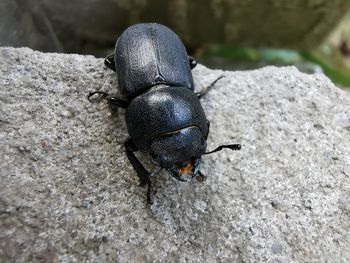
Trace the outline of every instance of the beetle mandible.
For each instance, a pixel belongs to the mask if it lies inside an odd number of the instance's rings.
[[[202,155],[212,153],[225,148],[236,150],[241,148],[240,144],[222,145],[210,152],[206,152],[207,142],[209,131],[209,122],[199,101],[222,76],[217,79],[208,87],[199,92],[195,93],[193,79],[191,71],[197,64],[193,58],[188,56],[185,48],[179,37],[166,26],[155,23],[144,23],[130,26],[121,34],[116,43],[114,53],[105,59],[105,65],[116,72],[118,77],[118,87],[123,98],[118,98],[101,91],[90,92],[88,99],[97,94],[108,101],[112,108],[120,107],[126,110],[125,117],[129,137],[124,144],[127,156],[140,180],[140,185],[148,185],[147,200],[151,204],[151,177],[164,169],[175,178],[184,182],[183,174],[189,174],[193,177],[202,175],[199,169]],[[160,167],[156,172],[148,172],[134,153],[138,150],[149,154]]]

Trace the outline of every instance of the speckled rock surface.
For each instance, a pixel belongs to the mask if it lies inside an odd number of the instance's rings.
[[[90,103],[85,99],[89,91],[97,89],[116,93],[116,75],[103,66],[103,60],[88,56],[38,53],[28,49],[1,48],[0,53],[0,170],[0,254],[1,262],[194,262],[350,262],[350,95],[337,88],[324,75],[305,75],[290,67],[283,68],[267,67],[259,70],[243,72],[224,72],[210,70],[200,65],[193,71],[197,88],[206,86],[221,74],[226,75],[203,100],[202,104],[212,124],[207,148],[211,149],[222,143],[237,142],[243,144],[240,152],[223,151],[205,157],[202,170],[208,178],[203,182],[180,183],[163,172],[153,180],[156,191],[152,207],[146,205],[146,189],[139,187],[137,177],[126,158],[122,145],[127,136],[122,110],[112,114],[105,103]],[[148,156],[140,157],[150,167]]]

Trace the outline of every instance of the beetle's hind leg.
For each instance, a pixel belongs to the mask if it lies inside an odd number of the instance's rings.
[[[109,55],[105,58],[104,63],[106,66],[114,71],[116,71],[115,61],[114,56],[114,54],[111,54]]]
[[[137,151],[138,150],[136,146],[129,137],[126,142],[124,144],[126,150],[126,154],[129,160],[137,174],[140,180],[140,186],[148,185],[147,196],[147,202],[148,204],[152,204],[152,186],[150,178],[153,175],[149,172],[148,172],[142,164],[134,154],[133,152]]]

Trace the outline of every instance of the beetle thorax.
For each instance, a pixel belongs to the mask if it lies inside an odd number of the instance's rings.
[[[173,87],[162,85],[158,85],[151,88],[146,92],[133,99],[126,110],[126,122],[129,134],[131,138],[138,148],[144,152],[148,152],[151,141],[164,135],[179,131],[187,127],[194,126],[198,128],[202,137],[206,137],[208,130],[208,123],[203,109],[196,95],[189,89],[182,87]]]

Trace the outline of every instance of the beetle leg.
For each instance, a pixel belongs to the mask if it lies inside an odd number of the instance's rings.
[[[140,180],[140,186],[143,186],[147,184],[150,180],[149,172],[146,170],[142,164],[134,154],[133,152],[137,151],[138,150],[134,143],[132,141],[130,137],[124,144],[126,150],[126,154],[129,160],[137,174]]]
[[[115,61],[114,56],[114,54],[111,54],[109,55],[105,58],[104,63],[106,66],[114,71],[116,71]]]
[[[90,92],[87,98],[90,102],[96,101],[99,102],[104,99],[106,99],[112,109],[116,109],[118,107],[125,109],[126,109],[129,103],[129,102],[126,101],[113,96],[111,96],[107,93],[102,91],[93,91],[95,92]],[[97,94],[96,99],[94,96]]]
[[[151,180],[148,181],[147,197],[147,203],[151,205],[153,203],[152,196],[152,191],[153,193],[152,188]]]
[[[138,150],[136,146],[129,137],[126,142],[124,144],[126,150],[126,154],[129,160],[137,174],[140,180],[140,186],[148,185],[147,196],[147,203],[150,204],[152,203],[151,194],[152,196],[152,186],[150,178],[150,174],[134,154],[133,152],[137,151]]]
[[[197,92],[195,93],[199,99],[200,99],[209,92],[211,88],[213,88],[217,81],[218,81],[224,77],[222,74],[220,77],[219,77],[207,87],[203,89],[199,92]]]
[[[108,97],[107,99],[111,108],[114,109],[118,108],[119,107],[121,108],[126,109],[129,103],[126,101],[120,99],[116,97]]]
[[[105,99],[109,96],[108,95],[106,92],[100,91],[93,91],[88,94],[87,98],[90,102],[97,101],[99,102],[100,101],[103,99]],[[98,97],[92,99],[92,97],[96,95],[97,93],[98,95]]]
[[[197,62],[194,57],[190,56],[188,56],[189,64],[191,69],[194,69],[196,67],[197,63]]]

